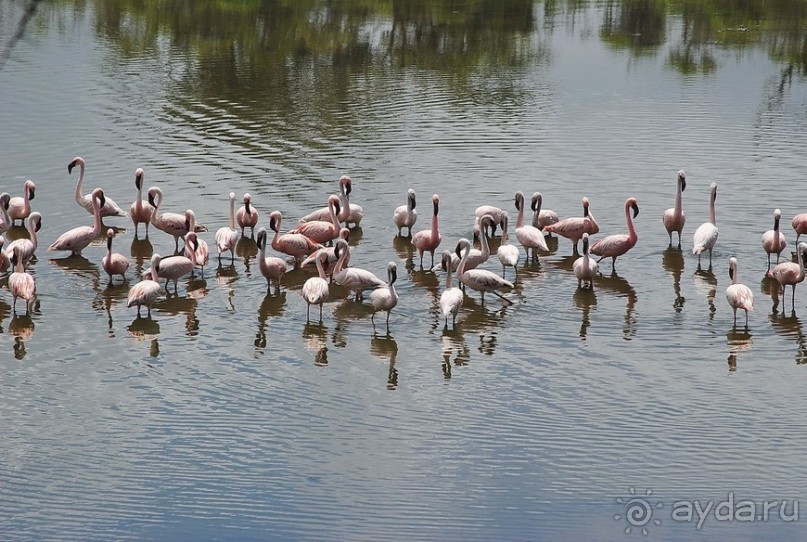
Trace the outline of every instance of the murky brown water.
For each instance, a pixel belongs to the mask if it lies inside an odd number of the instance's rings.
[[[800,499],[805,488],[804,293],[797,289],[795,314],[771,294],[760,238],[779,206],[791,252],[794,240],[789,218],[803,211],[807,88],[803,78],[804,14],[744,2],[728,14],[707,3],[702,17],[664,5],[507,2],[467,3],[414,2],[188,3],[166,6],[122,1],[41,3],[0,71],[1,189],[17,196],[28,177],[38,183],[34,207],[44,215],[35,265],[38,300],[30,315],[12,313],[7,289],[0,300],[0,529],[3,539],[442,539],[620,539],[648,529],[648,539],[793,539],[798,522],[725,522],[712,517],[701,526],[671,519],[672,504],[682,500]],[[383,275],[387,261],[398,262],[400,300],[387,331],[370,323],[371,310],[335,289],[321,323],[307,323],[300,288],[310,272],[290,272],[280,295],[266,296],[253,241],[239,242],[235,264],[210,265],[204,277],[180,281],[179,296],[157,302],[152,319],[138,318],[124,301],[154,252],[171,253],[173,241],[160,232],[136,241],[129,220],[106,219],[121,230],[114,247],[132,259],[127,285],[110,287],[101,266],[102,239],[76,259],[44,250],[63,231],[92,221],[72,200],[77,174],[67,175],[67,163],[78,154],[87,160],[85,192],[98,185],[127,210],[134,197],[134,170],[143,167],[146,185],[163,188],[167,212],[190,208],[211,233],[227,223],[227,192],[251,193],[264,227],[269,210],[282,210],[285,228],[324,202],[345,172],[353,178],[352,200],[365,208],[351,263]],[[498,204],[515,216],[513,194],[542,191],[545,207],[573,217],[587,195],[603,235],[625,232],[623,203],[629,195],[639,199],[638,245],[588,291],[577,290],[569,241],[550,239],[551,254],[521,267],[509,304],[469,295],[455,330],[444,330],[437,306],[445,276],[413,266],[409,243],[396,238],[391,216],[411,186],[419,195],[417,231],[428,227],[431,193],[440,193],[441,250],[470,235],[476,206]],[[708,218],[709,183],[716,180],[719,236],[711,270],[700,269],[690,251],[693,231]],[[740,261],[740,277],[757,295],[749,326],[735,328],[724,297],[730,255]],[[676,170],[687,170],[683,251],[669,248],[660,214],[673,204]],[[0,35],[6,48],[27,4],[15,1],[0,6]],[[646,525],[625,520],[626,500],[638,496],[659,507]]]

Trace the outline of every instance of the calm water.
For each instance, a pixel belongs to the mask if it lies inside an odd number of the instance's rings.
[[[0,530],[3,539],[624,540],[743,540],[803,538],[806,521],[783,521],[674,521],[674,502],[745,500],[761,501],[806,499],[805,293],[798,289],[794,314],[771,295],[760,238],[779,206],[791,252],[795,238],[788,222],[803,206],[807,120],[803,14],[745,1],[726,14],[708,2],[694,6],[655,3],[411,2],[190,2],[174,4],[108,1],[41,3],[12,50],[7,48],[28,3],[0,3],[0,36],[10,55],[0,72],[0,188],[19,196],[25,178],[37,181],[35,208],[44,215],[35,265],[38,299],[32,315],[12,315],[6,284],[0,305]],[[382,274],[387,261],[399,262],[399,301],[388,330],[370,325],[370,309],[335,296],[326,305],[322,324],[306,324],[300,289],[308,272],[291,272],[280,296],[266,296],[252,241],[241,242],[235,265],[209,266],[204,279],[181,280],[178,298],[159,301],[151,319],[137,319],[124,302],[152,252],[170,253],[174,242],[162,232],[136,243],[127,219],[107,219],[121,230],[114,247],[132,258],[127,285],[110,287],[100,265],[102,240],[71,260],[44,250],[62,232],[92,220],[72,199],[76,178],[65,166],[77,154],[87,159],[86,192],[97,186],[128,209],[138,166],[166,193],[165,211],[192,209],[211,232],[227,223],[227,192],[250,193],[262,216],[281,209],[288,225],[325,201],[344,172],[354,179],[353,201],[366,209],[351,263]],[[408,244],[396,239],[391,214],[410,186],[420,195],[418,230],[428,227],[430,194],[441,194],[442,250],[470,233],[474,207],[494,203],[514,213],[513,193],[542,191],[545,205],[563,216],[578,215],[581,196],[589,196],[603,234],[624,232],[623,201],[637,196],[639,244],[588,292],[577,290],[566,239],[551,245],[552,254],[522,268],[509,306],[468,296],[456,331],[445,331],[436,309],[444,277],[412,266]],[[757,295],[749,327],[735,329],[724,296],[729,256],[740,261],[740,277]],[[719,236],[712,270],[697,270],[691,233],[708,218],[709,183],[716,180]],[[683,252],[668,248],[660,214],[673,204],[677,169],[688,171]],[[650,521],[623,518],[637,497],[654,507]]]

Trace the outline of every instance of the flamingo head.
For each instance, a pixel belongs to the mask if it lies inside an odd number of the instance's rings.
[[[266,231],[263,227],[258,230],[256,239],[256,243],[259,249],[265,250],[266,240]]]
[[[155,187],[151,187],[148,191],[148,201],[150,205],[156,209],[161,201],[162,197],[159,189]]]
[[[328,206],[333,209],[336,215],[339,215],[341,210],[341,206],[339,201],[339,197],[335,195],[330,195],[328,201]]]
[[[114,238],[115,234],[114,230],[110,227],[107,231],[107,246],[110,251],[112,247],[112,239]]]
[[[638,216],[639,212],[638,202],[637,202],[636,198],[631,197],[633,198],[629,198],[625,205],[629,206],[633,211],[633,217],[634,219]]]
[[[524,196],[522,192],[519,191],[515,193],[515,207],[519,212],[523,209]]]
[[[347,175],[341,175],[339,182],[345,195],[349,195],[352,191],[352,182],[351,178]]]
[[[467,238],[463,238],[458,241],[458,242],[456,246],[455,252],[460,259],[462,256],[462,251],[466,249],[466,248],[470,249],[470,242]]]
[[[711,200],[713,203],[716,199],[717,191],[717,182],[713,182],[711,185]]]
[[[685,170],[681,169],[682,170],[679,170],[677,174],[678,178],[678,181],[681,186],[681,190],[682,192],[685,190],[686,186],[686,174]]]
[[[15,246],[13,250],[12,257],[11,255],[10,261],[12,265],[12,266],[16,266],[19,261],[19,247]]]
[[[412,209],[416,209],[416,195],[414,190],[410,188],[407,193],[407,199]]]
[[[340,238],[345,240],[348,241],[350,236],[350,229],[344,227],[340,229],[339,236]]]
[[[346,240],[340,238],[338,239],[334,248],[334,254],[337,259],[341,258],[343,252],[346,252],[348,249],[348,244]]]
[[[731,257],[729,261],[729,276],[732,281],[733,281],[736,273],[737,263],[737,261],[735,257]]]
[[[278,234],[281,220],[281,215],[279,211],[274,211],[269,214],[269,228]]]
[[[532,194],[531,201],[531,210],[534,212],[540,212],[542,204],[542,195],[539,191]]]
[[[28,199],[32,201],[35,197],[36,186],[34,182],[31,180],[26,180],[25,184],[24,182],[25,189],[28,193]]]
[[[68,165],[68,173],[71,174],[74,167],[78,166],[83,166],[85,162],[83,158],[76,156]]]
[[[99,209],[105,206],[106,200],[104,192],[101,188],[95,188],[92,193],[92,199],[95,204],[97,200]]]
[[[142,190],[144,171],[142,168],[138,168],[135,172],[135,185],[137,190]]]
[[[397,264],[394,262],[389,262],[387,267],[388,283],[391,286],[397,279]]]
[[[781,218],[781,210],[779,209],[775,209],[774,213],[774,217],[776,221],[779,221]],[[3,197],[1,196],[0,196],[1,199]]]
[[[186,243],[190,244],[190,245],[195,253],[198,250],[199,244],[197,236],[195,232],[191,231],[186,234]]]
[[[39,232],[41,228],[41,224],[42,218],[40,212],[32,212],[28,220],[33,224],[33,232]]]
[[[438,213],[439,209],[439,195],[435,193],[432,197],[432,198],[434,213],[435,217]]]
[[[582,199],[582,203],[584,212],[584,217],[588,217],[589,215],[589,209],[590,203],[587,197],[583,197]]]
[[[9,209],[10,205],[10,201],[11,197],[9,193],[5,192],[3,192],[0,196],[0,203],[6,211]]]
[[[449,270],[451,263],[451,251],[445,249],[442,254],[441,263],[441,267],[444,272],[446,272]]]
[[[185,229],[189,231],[195,231],[195,216],[193,211],[189,209],[185,213]]]
[[[588,254],[589,248],[589,235],[588,233],[584,233],[582,237],[583,248],[583,252]]]

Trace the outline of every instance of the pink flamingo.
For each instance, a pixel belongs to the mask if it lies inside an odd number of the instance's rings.
[[[718,229],[716,225],[715,212],[715,204],[717,192],[717,182],[712,182],[710,189],[710,218],[709,222],[703,223],[698,227],[693,236],[693,245],[692,253],[698,255],[698,265],[700,265],[701,254],[708,249],[709,253],[709,261],[711,267],[712,252],[718,237]]]
[[[8,282],[8,286],[13,298],[13,311],[16,315],[16,303],[18,298],[22,298],[26,303],[26,311],[30,312],[30,300],[34,297],[36,288],[34,278],[23,269],[23,259],[20,253],[20,247],[15,247],[11,259],[11,263],[14,267],[15,271],[9,276]]]
[[[94,217],[93,226],[80,226],[72,229],[64,233],[55,241],[49,246],[48,251],[69,251],[74,255],[80,255],[83,249],[87,247],[94,240],[100,235],[102,228],[100,210],[104,203],[105,197],[102,188],[95,188],[92,193],[94,213]]]
[[[599,232],[599,227],[593,215],[590,211],[590,203],[587,197],[582,198],[583,210],[583,217],[569,217],[547,226],[543,229],[545,233],[555,233],[568,239],[574,243],[573,250],[573,254],[578,254],[578,243],[581,238],[583,233],[587,233],[591,236]]]
[[[293,229],[288,232],[291,234],[302,234],[314,241],[321,244],[331,241],[337,238],[341,229],[338,217],[340,210],[339,198],[335,195],[331,195],[328,200],[328,206],[330,210],[330,222],[320,221],[315,221],[300,223]]]
[[[15,248],[19,246],[20,258],[23,264],[23,267],[27,269],[29,262],[31,261],[38,246],[37,232],[41,229],[41,214],[34,210],[27,219],[26,227],[29,234],[29,238],[20,238],[11,242],[5,251],[7,257],[10,259],[13,254]]]
[[[521,191],[515,193],[515,206],[518,211],[517,220],[515,230],[516,237],[524,248],[528,259],[529,259],[531,249],[533,261],[537,258],[536,248],[548,253],[548,247],[544,238],[543,232],[530,224],[525,224],[524,213],[524,195]]]
[[[152,272],[156,271],[158,278],[166,278],[165,290],[168,295],[168,282],[173,280],[175,287],[175,294],[178,294],[178,279],[189,273],[193,276],[193,271],[196,266],[195,255],[198,244],[197,236],[195,232],[188,232],[185,237],[185,252],[190,256],[177,255],[161,259],[158,261],[156,266],[152,265]]]
[[[450,314],[452,317],[452,326],[456,328],[456,317],[464,302],[464,294],[461,289],[453,286],[452,279],[451,259],[452,254],[450,250],[445,250],[442,255],[442,268],[446,273],[446,278],[445,289],[441,295],[439,302],[440,308],[445,320],[444,327],[447,328],[447,319]]]
[[[767,276],[776,279],[780,286],[780,293],[784,298],[786,286],[791,284],[792,288],[792,294],[791,307],[794,311],[795,293],[795,288],[797,284],[803,281],[805,277],[804,260],[803,254],[807,247],[807,243],[802,242],[797,245],[797,263],[791,262],[783,262],[777,265],[771,270],[767,272]]]
[[[549,225],[556,224],[560,219],[556,212],[552,210],[546,210],[542,209],[542,194],[538,192],[534,192],[531,197],[531,208],[533,211],[532,226],[542,230]]]
[[[461,283],[470,288],[481,293],[482,303],[484,305],[484,294],[487,292],[492,293],[511,305],[513,303],[497,291],[506,287],[511,288],[515,287],[512,283],[500,277],[496,274],[488,270],[474,269],[466,271],[465,268],[471,247],[469,239],[461,238],[457,245],[456,250],[458,254],[462,254],[457,274]]]
[[[278,292],[280,287],[280,282],[284,277],[287,270],[286,263],[283,259],[276,257],[266,255],[267,231],[263,228],[259,228],[256,242],[259,249],[259,268],[262,274],[267,281],[267,293],[269,293],[271,286],[271,281],[275,281]],[[316,251],[315,255],[320,253]],[[327,249],[319,249],[321,251]]]
[[[347,224],[351,212],[349,200],[349,196],[352,182],[349,176],[343,175],[339,180],[339,193],[340,211],[338,215],[339,222]],[[299,219],[299,222],[321,221],[330,222],[330,209],[327,205],[310,213]]]
[[[598,263],[590,257],[589,248],[589,235],[585,232],[582,237],[583,247],[583,256],[575,260],[573,266],[573,270],[578,282],[578,288],[582,288],[584,282],[588,282],[588,288],[593,290],[593,280],[598,271]]]
[[[130,207],[130,215],[135,227],[135,238],[138,238],[138,228],[141,223],[145,223],[145,237],[148,238],[148,228],[152,218],[153,208],[149,205],[147,201],[142,199],[142,191],[144,180],[144,169],[138,168],[135,173],[135,184],[137,191],[137,197]]]
[[[796,214],[792,220],[791,225],[797,235],[796,242],[798,245],[800,235],[807,233],[807,213]]]
[[[234,251],[238,240],[238,236],[235,227],[234,211],[235,199],[235,192],[229,192],[229,225],[218,229],[215,235],[215,239],[218,253],[218,259],[220,263],[222,252],[231,251],[231,260],[234,261]]]
[[[612,257],[612,271],[615,271],[615,262],[617,257],[622,255],[634,247],[638,239],[634,226],[633,221],[639,214],[639,209],[636,198],[632,197],[625,200],[625,214],[629,234],[619,234],[608,236],[596,242],[590,249],[591,253],[601,257],[597,260],[597,264],[606,257]],[[631,208],[633,211],[633,220],[631,217]]]
[[[726,290],[726,297],[729,304],[732,307],[734,315],[734,326],[736,326],[736,316],[738,308],[745,311],[746,319],[746,327],[748,323],[748,312],[753,310],[753,293],[749,287],[743,284],[738,283],[737,268],[737,258],[731,257],[729,261],[729,274],[732,284]]]
[[[780,209],[775,209],[774,214],[774,228],[765,232],[762,237],[762,245],[768,256],[768,270],[770,270],[771,264],[770,259],[772,253],[776,253],[777,257],[776,263],[778,264],[779,262],[781,252],[786,248],[787,244],[784,234],[780,230],[780,225],[781,213]]]
[[[402,236],[402,230],[405,226],[408,230],[408,235],[412,236],[412,226],[417,222],[416,195],[414,189],[409,188],[407,192],[407,204],[396,207],[393,213],[393,223],[398,229],[398,236]]]
[[[318,276],[308,278],[302,288],[302,295],[307,304],[306,321],[309,322],[310,304],[319,305],[320,311],[320,322],[322,319],[323,302],[329,297],[329,286],[323,266],[323,262],[327,257],[321,250],[316,253],[315,260],[318,273]]]
[[[0,196],[0,234],[4,233],[9,230],[12,224],[11,219],[9,215],[9,210],[10,202],[11,198],[9,193],[3,192]]]
[[[188,225],[184,214],[174,213],[158,213],[163,204],[163,192],[157,187],[151,187],[148,191],[148,200],[153,209],[151,217],[151,224],[158,229],[174,237],[175,241],[175,252],[179,252],[179,247],[178,242],[180,237],[184,237],[188,232]]]
[[[26,218],[28,218],[31,213],[31,208],[30,201],[34,199],[35,195],[36,187],[35,183],[30,179],[25,181],[23,188],[24,195],[21,197],[14,197],[10,199],[8,211],[11,221],[11,225],[13,226],[16,220],[20,220],[21,225]]]
[[[6,238],[5,235],[0,235],[0,273],[6,273],[11,267],[10,259],[2,249],[6,242]]]
[[[412,245],[417,249],[420,256],[420,267],[423,268],[423,255],[427,250],[431,255],[431,267],[434,267],[434,253],[441,241],[441,235],[438,229],[439,195],[435,194],[432,196],[433,208],[433,216],[430,230],[422,230],[415,233],[411,240]]]
[[[350,177],[345,175],[339,180],[345,182],[344,197],[344,205],[349,207],[350,211],[347,219],[344,220],[344,225],[348,228],[352,223],[354,227],[359,227],[364,215],[362,207],[354,203],[349,203],[349,198],[352,191],[352,181]]]
[[[151,268],[148,273],[144,274],[144,279],[136,284],[130,289],[127,300],[127,309],[137,304],[138,312],[138,317],[140,317],[140,310],[142,305],[146,305],[148,310],[148,317],[151,318],[151,309],[154,303],[162,292],[162,287],[159,283],[157,269],[161,258],[159,254],[154,254],[151,259]]]
[[[371,317],[371,321],[374,327],[374,316],[377,311],[387,312],[386,325],[389,330],[389,319],[391,311],[397,304],[399,297],[395,289],[394,284],[397,279],[397,264],[394,262],[389,262],[387,268],[387,274],[388,280],[385,287],[380,287],[373,290],[370,295],[370,300],[373,307],[373,313]]]
[[[678,246],[680,249],[681,243],[681,234],[685,224],[686,218],[685,214],[682,208],[682,194],[685,190],[686,186],[686,174],[683,169],[678,171],[677,176],[677,189],[674,208],[665,210],[662,217],[663,224],[669,236],[670,241],[668,246],[672,246],[672,233],[677,231],[678,237]]]
[[[466,270],[475,269],[487,261],[490,256],[490,251],[487,230],[490,227],[494,226],[492,215],[485,215],[480,218],[479,230],[480,236],[479,235],[480,249],[471,248],[466,264]],[[452,271],[457,271],[461,258],[456,254],[451,254],[451,267]],[[431,270],[436,271],[442,266],[437,265]]]
[[[82,194],[82,189],[85,170],[85,163],[84,159],[80,157],[75,157],[68,165],[68,173],[71,174],[73,169],[77,164],[80,168],[80,172],[75,191],[75,199],[78,204],[91,214],[93,214],[93,206],[91,194],[85,195]],[[101,217],[113,216],[122,217],[127,217],[126,212],[122,209],[110,198],[106,198],[104,204],[101,209]]]
[[[269,228],[274,231],[274,236],[271,243],[272,248],[277,251],[284,253],[293,257],[295,261],[295,267],[299,266],[300,262],[304,257],[321,248],[323,248],[321,244],[317,243],[301,233],[288,233],[281,235],[279,233],[282,221],[282,214],[278,211],[273,211],[269,216]]]
[[[334,282],[355,293],[355,300],[360,301],[363,297],[363,291],[385,286],[387,284],[371,272],[360,268],[353,267],[347,268],[345,267],[348,254],[348,246],[347,241],[340,239],[336,243],[335,250],[338,260],[332,276]]]
[[[254,237],[254,229],[257,224],[259,215],[258,211],[251,204],[251,195],[248,193],[244,193],[243,200],[244,205],[239,208],[236,215],[236,219],[239,226],[242,230],[241,236],[245,238],[245,228],[250,226],[251,232],[251,237]]]
[[[194,257],[195,265],[201,268],[201,276],[204,277],[204,269],[209,260],[209,247],[207,242],[197,236],[197,240]],[[196,232],[196,221],[194,211],[189,209],[190,210],[186,210],[185,216],[189,232]],[[188,253],[189,249],[186,244],[184,255],[190,259],[191,257]]]
[[[129,267],[130,263],[128,259],[122,254],[112,252],[112,242],[116,232],[110,227],[107,231],[107,253],[102,260],[102,266],[109,276],[110,283],[113,281],[113,275],[119,274],[125,282],[125,274]]]
[[[338,260],[338,258],[335,253],[335,246],[321,249],[319,251],[324,251],[328,256],[324,267],[327,276],[332,276],[333,270]],[[317,253],[308,256],[299,266],[303,268],[310,267],[315,265],[315,258]],[[340,238],[348,241],[351,229],[344,227],[340,231]],[[351,252],[348,248],[345,264],[345,266],[348,266],[350,260]]]

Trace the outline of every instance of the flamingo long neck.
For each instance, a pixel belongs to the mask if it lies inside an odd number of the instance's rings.
[[[710,220],[711,224],[716,225],[715,209],[716,191],[714,190],[713,189],[710,201]]]
[[[517,219],[516,228],[520,228],[523,227],[524,223],[524,201],[522,197],[519,202]]]
[[[101,219],[101,207],[100,203],[96,197],[93,197],[93,213],[94,217],[93,228],[94,236],[98,236],[100,234],[102,226]]]
[[[486,258],[490,255],[489,245],[486,232],[484,226],[482,229],[482,235],[480,236],[481,252],[483,257]]]
[[[341,253],[333,270],[332,275],[336,275],[342,271],[344,267],[348,253],[348,249],[349,248],[345,247],[343,252]]]
[[[85,170],[85,165],[82,161],[79,164],[80,169],[75,191],[75,200],[80,203],[83,203],[84,197],[82,193],[83,189],[83,181]],[[28,198],[26,189],[26,202]]]
[[[774,226],[774,238],[777,243],[779,240],[780,223],[780,219],[779,217],[775,217]]]
[[[463,247],[463,253],[459,264],[457,268],[457,276],[461,279],[462,275],[464,274],[465,268],[470,251],[470,244]]]
[[[738,283],[738,279],[737,266],[734,264],[732,264],[732,274],[731,272],[732,285],[736,284]]]
[[[235,220],[234,216],[235,212],[235,202],[234,198],[229,198],[229,228],[231,229],[235,229]]]
[[[588,270],[590,266],[590,257],[589,244],[588,242],[584,242],[583,247],[583,269]]]
[[[195,251],[192,244],[192,242],[187,236],[185,240],[186,252],[187,256],[190,260],[193,266],[196,267],[197,265],[197,260]]]
[[[438,239],[439,237],[438,224],[438,214],[434,212],[431,225],[431,236],[432,240]]]
[[[14,271],[17,273],[24,273],[23,258],[19,256],[17,258],[17,262]]]
[[[446,277],[446,284],[445,286],[447,291],[453,287],[452,275],[452,271],[450,261],[449,261],[447,266],[446,267],[447,272]]]
[[[319,278],[325,280],[327,279],[325,271],[323,267],[321,255],[322,254],[318,252],[315,259],[316,266],[318,273]]]
[[[347,187],[346,183],[341,183],[339,196],[341,208],[339,213],[338,218],[341,222],[345,222],[349,218],[350,210],[349,196],[347,192]]]
[[[677,219],[681,217],[682,211],[682,183],[679,181],[677,184],[677,190],[674,209],[674,216]]]
[[[112,238],[110,237],[108,237],[107,242],[107,255],[110,260],[112,256]]]
[[[276,222],[276,227],[273,238],[272,237],[271,245],[274,250],[279,250],[279,242],[281,223],[281,218],[275,218]]]
[[[28,227],[27,227],[34,250],[35,251],[38,245],[38,242],[36,232],[36,225],[33,219],[29,218],[28,221]],[[99,231],[100,233],[100,226]]]
[[[502,235],[500,244],[503,245],[507,244],[509,239],[509,231],[508,233],[509,220],[506,218],[504,218]]]
[[[629,230],[629,240],[633,242],[637,239],[637,235],[634,227],[633,220],[631,214],[631,205],[627,204],[625,206],[625,212],[628,230]]]
[[[412,205],[412,198],[407,197],[407,223],[411,225],[414,219],[414,209]]]
[[[259,262],[264,262],[266,255],[266,237],[265,234],[262,238],[260,243],[258,243],[259,255]]]
[[[0,212],[2,212],[3,223],[7,226],[11,225],[11,221],[8,209],[6,206],[1,203],[0,204]]]
[[[801,247],[797,247],[797,258],[799,269],[799,273],[797,278],[797,282],[801,282],[805,276],[805,272]]]
[[[151,223],[156,226],[158,221],[159,210],[161,206],[163,197],[162,192],[158,189],[157,189],[153,198],[154,202],[154,210],[151,215]]]
[[[337,214],[335,205],[329,201],[329,209],[331,217],[331,222],[337,233],[341,230],[340,221],[339,217]],[[340,212],[341,214],[341,207]]]

